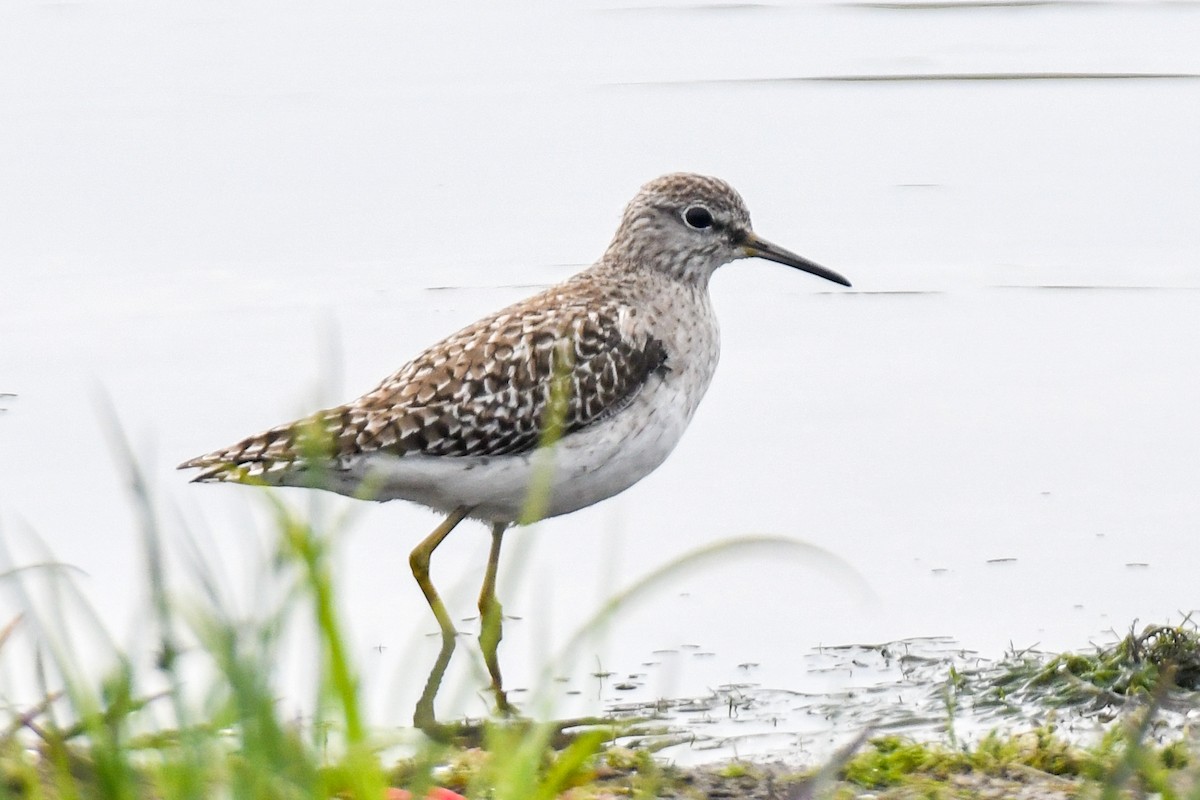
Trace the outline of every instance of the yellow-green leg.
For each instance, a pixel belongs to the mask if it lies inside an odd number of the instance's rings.
[[[496,596],[496,578],[503,535],[508,525],[504,523],[494,523],[492,529],[492,542],[487,566],[478,604],[481,617],[481,626],[479,641],[484,660],[492,681],[492,690],[495,696],[498,710],[503,713],[509,713],[513,710],[508,702],[502,686],[502,677],[497,652],[502,636],[502,608]]]
[[[455,646],[455,629],[448,613],[429,576],[429,569],[432,553],[446,537],[470,512],[470,507],[458,507],[411,552],[409,561],[412,572],[439,624],[442,636],[442,646],[437,662],[414,713],[414,724],[423,731],[430,732],[439,727],[434,712],[434,700],[447,664]]]

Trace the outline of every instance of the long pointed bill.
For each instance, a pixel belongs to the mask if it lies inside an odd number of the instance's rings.
[[[758,257],[792,267],[845,286],[850,287],[851,283],[843,276],[768,241],[750,232],[741,247],[748,257]]]

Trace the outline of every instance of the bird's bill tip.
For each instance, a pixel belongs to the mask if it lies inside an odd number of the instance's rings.
[[[851,286],[850,281],[838,273],[766,240],[750,232],[742,246],[743,250],[748,257],[758,257],[798,269],[847,287]]]

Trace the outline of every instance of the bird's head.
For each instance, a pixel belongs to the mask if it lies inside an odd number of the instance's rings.
[[[753,232],[748,211],[740,195],[727,183],[717,178],[687,173],[672,173],[653,180],[643,186],[626,208],[619,228],[606,254],[607,259],[639,268],[659,269],[677,277],[705,284],[719,266],[741,258],[758,257],[784,264],[846,286],[851,285],[844,277],[762,238]]]

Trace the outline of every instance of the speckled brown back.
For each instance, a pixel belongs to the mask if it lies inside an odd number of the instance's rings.
[[[481,320],[433,346],[357,400],[272,429],[181,465],[205,470],[195,480],[240,480],[262,476],[276,469],[293,467],[313,456],[344,458],[371,452],[455,457],[518,454],[537,447],[554,391],[566,402],[561,422],[563,435],[579,430],[621,410],[651,375],[670,367],[662,343],[644,333],[637,308],[620,292],[620,283],[582,279],[585,273],[529,299]]]

